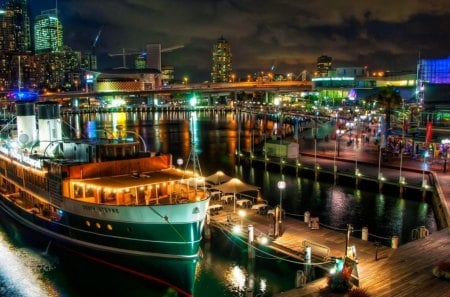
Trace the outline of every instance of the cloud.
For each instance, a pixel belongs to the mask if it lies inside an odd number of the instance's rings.
[[[320,0],[309,1],[271,0],[125,0],[66,0],[59,3],[65,34],[66,43],[76,50],[89,49],[100,27],[105,26],[96,51],[104,56],[108,53],[121,51],[122,48],[141,49],[148,43],[161,43],[163,48],[183,44],[185,48],[163,55],[163,63],[175,65],[176,76],[180,77],[191,71],[200,80],[208,80],[211,66],[211,52],[214,44],[221,35],[229,41],[233,56],[233,68],[239,74],[269,69],[275,63],[279,72],[299,72],[303,69],[313,70],[317,57],[323,54],[333,57],[333,66],[360,66],[367,65],[374,68],[398,70],[415,69],[419,51],[424,55],[447,56],[450,48],[450,40],[448,30],[450,23],[450,3],[446,0],[431,0],[427,3],[417,0],[390,0],[342,1]],[[51,6],[53,1],[43,0],[39,2],[34,0],[35,7]],[[104,58],[105,65],[121,64],[118,60]]]

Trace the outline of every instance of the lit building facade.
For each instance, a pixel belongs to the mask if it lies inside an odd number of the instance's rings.
[[[450,126],[450,56],[446,58],[430,59],[420,59],[418,66],[418,74],[417,74],[419,82],[417,89],[418,97],[424,109],[422,116],[423,118],[423,122],[431,121],[433,125],[448,129]],[[448,132],[441,138],[448,137]],[[435,134],[438,132],[432,132]]]
[[[212,58],[212,64],[211,79],[212,83],[223,83],[230,82],[232,79],[231,75],[232,71],[232,58],[231,49],[229,44],[227,40],[222,37],[221,36],[213,47]]]
[[[147,69],[115,69],[99,72],[94,81],[94,91],[99,92],[135,91],[144,91],[154,89],[158,79],[160,76],[160,72],[155,69],[145,68]]]
[[[3,7],[0,7],[0,51],[8,51],[24,53],[31,50],[30,22],[28,14],[28,9],[27,0],[8,0],[4,2]]]
[[[328,76],[328,72],[331,70],[332,64],[332,58],[328,56],[323,55],[317,58],[316,71],[315,76],[322,77],[326,77]]]
[[[17,52],[17,45],[15,36],[14,31],[13,12],[9,10],[0,10],[0,52],[4,53],[5,52]]]
[[[72,51],[69,47],[65,47],[57,52],[37,53],[35,56],[36,69],[34,75],[35,79],[38,83],[37,87],[41,89],[48,89],[55,90],[59,89],[72,90],[78,89],[82,83],[79,81],[80,77],[79,73],[81,72],[81,52]]]
[[[165,65],[167,66],[163,66],[161,72],[162,85],[168,85],[174,83],[175,79],[175,70],[174,66],[170,65]]]
[[[43,52],[56,52],[62,49],[63,43],[63,28],[61,23],[57,17],[57,13],[56,9],[42,11],[41,15],[40,15],[35,18],[34,31],[35,51],[36,53]]]

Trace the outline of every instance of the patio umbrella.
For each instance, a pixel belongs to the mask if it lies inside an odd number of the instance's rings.
[[[232,179],[232,178],[221,171],[217,171],[217,172],[209,176],[205,177],[205,181],[208,182],[209,182],[215,185],[219,185],[223,183],[227,182]]]
[[[234,197],[234,211],[235,213],[236,201],[236,193],[246,192],[251,191],[259,191],[259,187],[245,183],[240,180],[237,178],[233,178],[227,182],[224,183],[210,188],[218,190],[224,193],[233,193]]]

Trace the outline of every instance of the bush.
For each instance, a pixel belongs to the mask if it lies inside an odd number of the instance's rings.
[[[438,269],[441,271],[446,272],[450,272],[450,261],[443,261],[438,264]]]
[[[438,264],[438,265],[434,267],[432,272],[436,277],[445,279],[449,280],[450,278],[450,261],[443,261]]]
[[[334,292],[340,292],[338,293],[347,292],[352,286],[352,285],[349,280],[350,280],[350,276],[347,274],[343,272],[339,272],[339,273],[329,275],[328,278],[328,287]]]
[[[370,296],[365,289],[359,288],[354,288],[349,291],[348,297],[370,297]]]

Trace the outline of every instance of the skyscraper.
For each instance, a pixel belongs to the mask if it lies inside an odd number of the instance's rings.
[[[17,50],[16,40],[14,32],[14,28],[13,13],[11,10],[0,10],[0,52],[16,52]]]
[[[63,44],[63,30],[62,25],[57,16],[57,10],[55,9],[48,10],[42,11],[40,15],[35,18],[34,30],[35,48],[35,53],[44,52],[57,52],[62,48]]]
[[[156,69],[161,72],[161,44],[147,44],[146,47],[146,67],[149,68]]]
[[[4,6],[0,8],[0,51],[19,52],[23,53],[31,50],[30,23],[28,13],[27,0],[6,0]]]
[[[231,65],[232,57],[230,46],[227,40],[222,37],[221,36],[213,47],[212,58],[211,82],[216,83],[231,82],[231,75],[232,69]]]
[[[316,73],[317,71],[317,76],[323,77],[327,77],[328,75],[328,71],[331,70],[332,62],[332,58],[328,56],[323,55],[319,57],[318,56],[316,68],[317,67]]]

